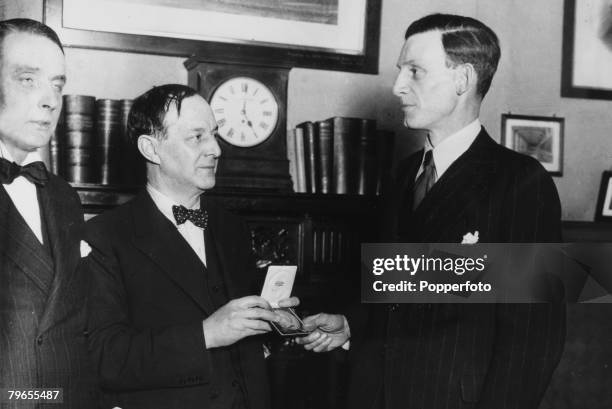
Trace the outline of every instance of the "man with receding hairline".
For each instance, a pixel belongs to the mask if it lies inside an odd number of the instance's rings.
[[[24,391],[45,388],[64,390],[60,407],[77,409],[94,407],[97,394],[93,371],[87,355],[84,311],[87,280],[75,270],[81,259],[80,242],[83,231],[83,216],[78,196],[67,183],[46,170],[38,150],[47,144],[56,127],[62,104],[62,91],[66,81],[64,56],[62,46],[55,32],[43,24],[29,19],[14,19],[0,22],[0,360],[0,386],[2,402],[6,402],[8,390]],[[35,401],[19,400],[19,408],[35,407]],[[57,403],[57,399],[48,399],[50,404]]]
[[[397,65],[399,72],[392,91],[400,99],[406,127],[427,130],[426,146],[398,165],[397,180],[389,204],[391,217],[385,242],[428,243],[460,243],[466,240],[493,243],[561,242],[561,208],[555,184],[539,162],[498,145],[481,125],[479,117],[482,102],[490,86],[501,55],[497,37],[489,27],[472,18],[454,15],[434,14],[419,19],[408,27]],[[342,345],[347,349],[350,338],[351,373],[349,403],[351,409],[384,409],[537,408],[561,355],[565,334],[565,306],[550,304],[430,304],[370,305],[361,312],[342,315],[320,314],[304,319],[306,326],[318,329],[312,334],[297,341],[312,351],[327,351]]]

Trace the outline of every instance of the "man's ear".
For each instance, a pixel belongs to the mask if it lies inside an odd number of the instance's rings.
[[[140,153],[144,156],[146,160],[155,164],[159,164],[160,160],[159,156],[157,152],[158,146],[158,140],[156,137],[149,135],[140,135],[137,140],[137,146]]]
[[[477,74],[472,64],[468,63],[464,63],[457,66],[454,71],[454,76],[456,91],[457,95],[462,95],[471,89],[475,89],[477,85]]]

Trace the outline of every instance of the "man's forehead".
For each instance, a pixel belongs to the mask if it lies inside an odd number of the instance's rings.
[[[20,49],[25,43],[29,46],[38,46],[48,48],[56,51],[63,55],[62,51],[58,45],[50,39],[40,34],[24,32],[10,32],[3,38],[2,45],[3,49],[8,48],[14,48]]]
[[[63,74],[65,70],[65,60],[64,55],[59,46],[49,39],[41,35],[19,32],[15,32],[7,35],[3,40],[1,45],[2,65],[13,65],[41,69],[49,69],[57,71],[57,74]]]
[[[441,56],[445,57],[445,53],[442,44],[442,33],[438,30],[433,30],[411,35],[404,43],[398,60],[398,65],[406,64],[418,60],[425,60]]]
[[[216,122],[209,106],[201,96],[197,95],[193,95],[182,100],[181,103],[180,114],[178,111],[176,102],[171,103],[163,121],[169,126],[176,123],[180,123],[181,125],[191,129],[212,129],[216,126]]]

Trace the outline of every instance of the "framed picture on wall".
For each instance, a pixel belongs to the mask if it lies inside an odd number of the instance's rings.
[[[588,98],[599,99],[612,99],[612,45],[612,3],[608,0],[565,0],[561,94],[562,97]]]
[[[563,171],[563,153],[564,119],[555,117],[548,117],[502,114],[501,144],[520,153],[533,157],[538,160],[551,175],[561,176]]]
[[[65,46],[190,57],[194,55],[204,56],[209,60],[256,63],[279,66],[302,67],[371,73],[377,73],[379,44],[381,0],[253,0],[247,1],[225,0],[44,0],[44,22],[55,29]]]
[[[604,171],[602,175],[597,204],[595,218],[596,221],[612,221],[612,171]]]

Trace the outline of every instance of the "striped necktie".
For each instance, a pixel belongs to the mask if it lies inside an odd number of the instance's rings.
[[[435,183],[437,179],[437,174],[434,161],[433,160],[433,150],[430,149],[425,152],[422,167],[423,165],[423,170],[417,179],[414,187],[413,204],[413,210],[416,209]]]

